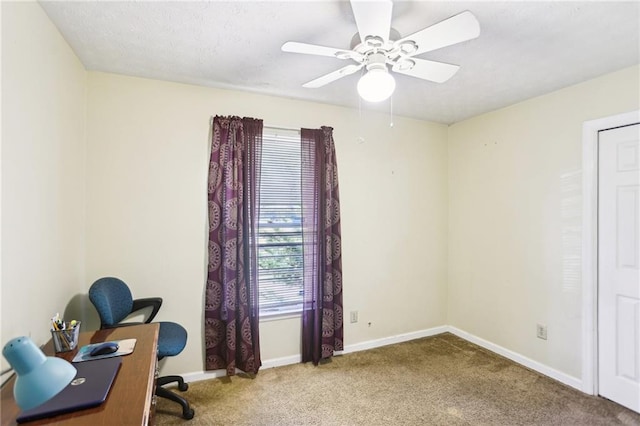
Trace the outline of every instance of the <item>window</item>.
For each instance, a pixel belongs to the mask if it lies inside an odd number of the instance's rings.
[[[262,162],[260,188],[260,210],[258,232],[258,278],[260,315],[300,311],[302,302],[302,279],[303,273],[301,211],[301,153],[299,132],[265,127],[263,131]]]

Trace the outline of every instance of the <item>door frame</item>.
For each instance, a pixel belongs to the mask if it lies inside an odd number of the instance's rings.
[[[615,128],[640,122],[640,110],[583,122],[582,143],[583,152],[582,159],[583,188],[582,229],[582,297],[583,301],[582,320],[582,333],[583,337],[582,352],[582,391],[588,394],[598,395],[598,323],[597,319],[598,309],[598,221],[598,132],[604,130]]]

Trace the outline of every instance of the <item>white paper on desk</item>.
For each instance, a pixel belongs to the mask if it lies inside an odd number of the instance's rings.
[[[117,351],[112,353],[96,356],[89,356],[90,353],[95,347],[107,342],[103,342],[82,346],[72,361],[73,363],[87,361],[95,360],[119,356],[127,355],[133,352],[136,344],[136,338],[131,339],[115,340],[109,342],[114,342],[118,344],[119,347]]]

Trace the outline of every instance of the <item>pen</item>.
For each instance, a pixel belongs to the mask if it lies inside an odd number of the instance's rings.
[[[58,312],[51,319],[52,328],[51,329],[54,339],[59,347],[64,351],[71,350],[75,347],[76,339],[76,335],[79,330],[80,322],[75,319],[69,322],[65,322],[60,316]]]

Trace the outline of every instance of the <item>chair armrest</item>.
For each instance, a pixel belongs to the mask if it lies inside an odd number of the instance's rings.
[[[152,311],[144,322],[145,323],[150,323],[154,319],[158,312],[162,304],[163,299],[159,297],[155,297],[151,298],[147,298],[137,299],[133,300],[132,312],[135,312],[141,309],[148,307],[152,307]]]

